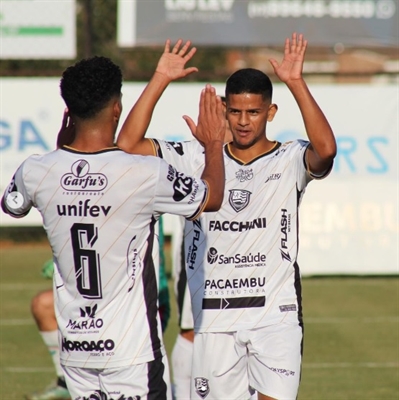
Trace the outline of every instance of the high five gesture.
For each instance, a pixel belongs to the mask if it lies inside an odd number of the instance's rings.
[[[156,104],[169,83],[175,80],[183,78],[192,73],[199,70],[195,67],[185,67],[187,62],[191,60],[196,51],[195,47],[190,48],[191,42],[187,40],[182,47],[183,42],[180,38],[171,50],[171,39],[167,39],[165,44],[164,51],[159,60],[154,74],[138,100],[132,108],[127,117],[123,125],[117,141],[118,146],[127,152],[151,155],[153,154],[153,145],[147,140],[145,140],[145,134],[152,118],[152,114]]]
[[[164,51],[159,61],[156,69],[156,73],[164,75],[169,81],[171,81],[186,77],[188,75],[194,72],[198,72],[197,67],[191,67],[185,68],[186,63],[193,57],[196,52],[196,48],[194,47],[190,49],[191,42],[187,41],[182,47],[183,40],[179,39],[171,51],[171,41],[167,38],[165,45]]]
[[[291,80],[301,79],[306,48],[307,48],[307,40],[305,40],[302,34],[293,33],[291,43],[289,38],[285,39],[284,57],[280,65],[274,58],[269,60],[273,68],[276,75],[282,82],[287,83]]]

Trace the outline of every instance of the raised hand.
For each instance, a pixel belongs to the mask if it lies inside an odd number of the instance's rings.
[[[215,88],[208,84],[202,91],[200,98],[198,122],[197,127],[191,118],[187,116],[183,116],[193,135],[204,147],[209,144],[215,141],[224,143],[226,121],[220,96],[217,96]]]
[[[284,57],[280,65],[274,58],[269,60],[273,68],[275,73],[280,80],[285,83],[293,80],[297,80],[302,78],[302,73],[305,53],[308,42],[304,39],[303,34],[298,34],[293,32],[291,42],[289,38],[285,39]]]
[[[191,43],[192,42],[188,41],[182,46],[183,40],[179,39],[171,51],[171,43],[170,39],[167,39],[165,45],[164,51],[157,65],[156,72],[164,75],[171,81],[179,79],[184,77],[194,72],[198,72],[198,69],[195,67],[191,67],[185,68],[186,63],[192,58],[196,51],[196,47],[193,47],[189,50]]]
[[[71,119],[69,114],[69,110],[66,108],[64,111],[61,128],[57,136],[57,140],[56,145],[58,149],[64,145],[70,145],[73,141],[75,137],[75,126]]]

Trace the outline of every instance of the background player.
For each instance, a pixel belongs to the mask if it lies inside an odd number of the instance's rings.
[[[221,152],[224,132],[224,120],[221,102],[209,85],[201,92],[198,137],[205,144],[207,164],[201,180],[186,176],[160,160],[127,155],[114,146],[114,139],[121,112],[121,92],[122,76],[119,68],[108,59],[101,56],[79,62],[66,70],[61,81],[61,92],[75,126],[75,138],[71,145],[42,156],[30,156],[20,167],[2,197],[2,209],[13,217],[24,217],[34,205],[41,212],[57,269],[54,274],[55,305],[61,345],[61,361],[72,398],[104,395],[139,396],[143,399],[169,398],[167,364],[162,341],[157,305],[156,275],[151,259],[154,223],[163,212],[172,212],[194,219],[203,210],[218,210],[222,201],[224,185],[224,169]]]
[[[43,341],[50,354],[53,365],[54,365],[57,378],[56,382],[45,389],[41,392],[37,392],[26,396],[27,400],[68,400],[71,398],[68,390],[66,384],[63,370],[60,363],[60,353],[58,339],[58,330],[54,307],[54,301],[53,288],[39,293],[32,299],[31,306],[31,312]],[[47,279],[52,279],[54,270],[53,260],[47,260],[42,268],[42,275]]]
[[[227,116],[233,136],[233,142],[225,146],[226,189],[224,203],[219,212],[207,215],[185,226],[185,258],[193,309],[195,330],[191,398],[232,399],[248,398],[255,388],[259,399],[295,399],[298,392],[301,365],[303,330],[300,274],[297,262],[298,244],[298,208],[307,185],[311,180],[327,176],[331,169],[336,152],[335,138],[326,118],[311,94],[302,76],[302,71],[307,41],[294,33],[291,40],[286,39],[283,61],[270,60],[276,74],[292,93],[301,112],[309,141],[298,140],[281,144],[266,137],[266,125],[273,120],[278,108],[272,101],[272,86],[269,78],[260,70],[242,69],[230,76],[226,83]],[[134,126],[129,123],[129,117],[125,122],[118,139],[120,146],[128,151],[143,154],[158,154],[180,168],[196,175],[202,170],[201,147],[196,142],[171,143],[134,137]],[[143,101],[150,111],[168,83],[167,74],[155,74],[153,82],[158,84],[143,93],[153,95]],[[185,117],[193,133],[196,127],[192,120]]]

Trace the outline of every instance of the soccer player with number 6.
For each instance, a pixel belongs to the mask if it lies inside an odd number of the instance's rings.
[[[53,278],[55,310],[59,332],[60,358],[71,398],[114,398],[171,399],[168,365],[163,343],[158,307],[158,293],[156,273],[151,254],[154,238],[154,225],[163,213],[172,213],[194,220],[204,211],[217,211],[222,203],[225,179],[222,151],[225,122],[221,100],[209,84],[201,92],[197,137],[205,146],[206,167],[201,176],[195,178],[180,172],[163,160],[153,157],[143,157],[125,153],[113,143],[122,109],[121,98],[122,76],[120,68],[107,58],[95,57],[78,62],[64,71],[60,84],[61,92],[74,127],[74,137],[71,143],[47,154],[30,156],[20,166],[6,189],[1,202],[3,211],[13,217],[25,217],[33,206],[41,213],[56,267]]]

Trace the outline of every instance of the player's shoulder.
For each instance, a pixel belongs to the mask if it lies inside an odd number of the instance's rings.
[[[309,141],[301,139],[295,139],[295,140],[284,142],[280,145],[277,151],[277,153],[288,153],[286,154],[300,152],[306,149],[309,144]]]
[[[29,156],[24,160],[22,164],[25,165],[43,164],[48,162],[54,159],[57,159],[57,154],[58,150],[53,150],[53,151],[42,154],[33,154]]]
[[[163,150],[182,157],[186,156],[190,156],[193,154],[199,154],[203,153],[203,148],[200,143],[196,140],[184,141],[174,141],[158,140],[157,142],[162,144]]]
[[[302,139],[296,139],[294,140],[288,141],[281,143],[281,147],[284,148],[289,148],[302,147],[306,147],[309,143],[309,141]]]
[[[160,161],[158,157],[150,155],[144,155],[127,153],[122,150],[120,150],[111,155],[116,163],[118,162],[126,164],[138,164],[142,165],[146,167],[154,166],[155,168],[159,165]]]

